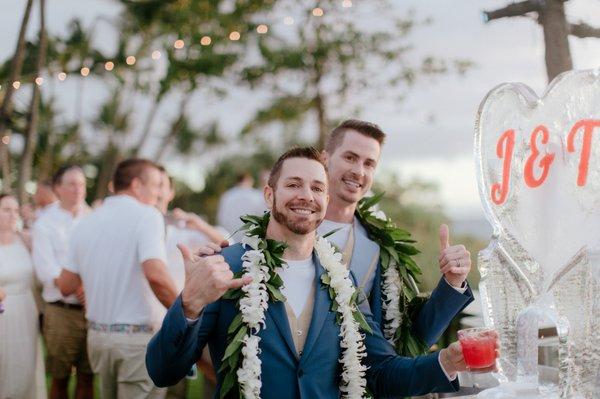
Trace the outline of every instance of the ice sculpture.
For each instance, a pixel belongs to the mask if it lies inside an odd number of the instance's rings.
[[[478,112],[475,131],[475,157],[479,192],[487,219],[493,225],[494,233],[490,245],[479,254],[478,267],[482,277],[480,288],[485,325],[494,327],[500,333],[502,348],[499,370],[505,380],[500,386],[480,393],[479,398],[600,398],[600,74],[600,69],[586,71],[573,71],[562,74],[552,82],[541,99],[527,86],[520,84],[503,84],[492,90],[483,101]],[[540,323],[556,326],[558,338],[558,384],[547,383],[538,379],[538,330]]]

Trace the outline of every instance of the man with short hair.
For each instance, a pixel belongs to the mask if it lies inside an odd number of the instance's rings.
[[[77,379],[76,398],[90,398],[93,394],[93,375],[89,364],[86,346],[87,332],[84,310],[85,299],[82,286],[69,295],[62,295],[57,284],[57,279],[67,263],[71,232],[91,210],[85,202],[86,190],[86,179],[80,165],[64,165],[53,175],[52,186],[59,200],[45,207],[44,211],[34,224],[32,231],[33,262],[37,277],[43,286],[42,297],[45,302],[43,322],[43,334],[47,349],[47,371],[52,377],[50,392],[50,399],[67,398],[68,381],[73,367],[77,370]]]
[[[386,322],[383,310],[383,301],[386,297],[382,291],[382,275],[379,245],[371,239],[356,214],[358,203],[371,189],[375,172],[378,165],[385,134],[377,124],[351,119],[343,122],[333,130],[327,139],[324,152],[327,162],[329,177],[330,200],[325,219],[318,229],[320,235],[336,230],[328,238],[340,249],[357,279],[357,283],[369,299],[371,309],[375,321],[379,323],[383,330]],[[429,346],[436,342],[454,317],[473,300],[473,295],[465,280],[471,267],[470,253],[461,245],[450,246],[447,227],[443,224],[440,230],[441,249],[439,263],[440,270],[443,275],[431,296],[412,321],[412,332]]]
[[[369,389],[377,396],[409,396],[435,391],[452,391],[457,389],[456,372],[466,368],[459,343],[454,343],[442,351],[415,358],[406,358],[396,355],[367,310],[364,317],[372,332],[363,335],[348,324],[345,331],[337,321],[356,312],[348,291],[339,295],[340,279],[353,288],[344,265],[328,252],[315,251],[315,231],[325,215],[328,201],[328,177],[318,150],[298,147],[283,154],[273,167],[264,196],[271,214],[265,228],[260,222],[261,237],[248,237],[248,245],[237,244],[224,249],[221,256],[195,257],[185,246],[181,246],[186,268],[186,281],[181,295],[169,310],[160,330],[148,345],[147,364],[150,375],[158,386],[172,385],[184,376],[208,343],[216,369],[235,367],[227,380],[223,371],[219,375],[218,393],[233,387],[233,397],[247,389],[262,398],[340,398],[340,384],[348,384],[347,373],[363,380],[363,373],[349,368],[358,367],[352,359],[364,350],[365,376]],[[273,241],[286,244],[282,257],[285,266],[273,268],[278,277],[260,278],[260,284],[236,291],[253,282],[251,276],[261,276],[251,265],[258,261],[257,270],[269,267],[262,265],[268,255],[258,252],[262,244],[269,239],[267,247],[279,245]],[[253,348],[249,343],[253,336],[253,323],[259,324],[265,320]],[[229,338],[232,346],[244,345],[240,354],[225,353]],[[268,284],[280,279],[281,291],[269,299],[275,287]],[[234,333],[237,325],[244,334],[232,338],[228,333]],[[351,396],[364,397],[364,387],[360,381],[363,392],[352,391]],[[266,306],[257,300],[265,295]],[[234,290],[225,298],[221,298],[228,290]],[[248,310],[241,315],[242,306]],[[264,319],[258,315],[264,311]]]
[[[177,297],[177,291],[165,265],[166,261],[163,218],[156,206],[161,187],[161,173],[157,165],[146,159],[127,159],[118,164],[112,180],[115,195],[106,199],[102,205],[91,213],[73,232],[69,259],[60,276],[59,284],[64,295],[72,294],[83,284],[86,289],[86,317],[88,321],[88,349],[92,368],[100,377],[102,398],[159,398],[164,396],[164,390],[155,388],[144,366],[145,348],[153,332],[160,324],[163,315],[158,305],[169,307]]]

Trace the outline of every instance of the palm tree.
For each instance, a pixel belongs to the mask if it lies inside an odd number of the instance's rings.
[[[10,75],[7,84],[5,85],[6,89],[0,110],[0,152],[3,186],[6,190],[10,190],[11,183],[10,160],[10,155],[8,147],[10,136],[7,131],[10,127],[10,123],[13,111],[12,97],[14,92],[13,83],[19,80],[25,54],[25,35],[31,11],[33,0],[28,0],[26,4],[25,11],[21,23],[15,51],[11,61]]]
[[[47,40],[45,25],[45,0],[40,0],[40,20],[39,49],[36,67],[36,80],[32,85],[32,93],[27,126],[25,133],[25,145],[22,154],[20,158],[17,196],[21,204],[25,203],[27,199],[26,197],[25,184],[31,179],[33,163],[34,151],[37,145],[38,131],[38,124],[40,105],[40,98],[41,94],[40,89],[37,79],[41,77],[45,63]]]
[[[106,144],[99,157],[100,169],[96,190],[95,199],[103,199],[108,193],[108,185],[115,167],[121,159],[123,155],[122,151],[124,139],[128,132],[130,127],[130,119],[131,113],[129,109],[122,109],[122,93],[116,88],[103,105],[96,119],[93,123],[93,127],[104,133],[104,137],[106,137]]]

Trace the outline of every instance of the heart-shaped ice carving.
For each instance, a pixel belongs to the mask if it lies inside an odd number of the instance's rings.
[[[600,70],[586,71],[572,71],[561,75],[553,81],[541,99],[527,86],[520,84],[503,84],[492,90],[482,102],[477,116],[475,139],[476,166],[480,196],[488,219],[500,237],[507,236],[517,242],[516,247],[534,261],[529,265],[517,264],[526,278],[543,279],[534,283],[546,291],[581,248],[596,250],[600,244]]]

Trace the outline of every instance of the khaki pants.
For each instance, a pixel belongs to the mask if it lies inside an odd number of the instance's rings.
[[[88,334],[88,351],[92,370],[100,377],[101,389],[101,395],[103,399],[140,399],[145,398],[160,399],[165,397],[165,389],[155,387],[148,374],[145,363],[146,347],[153,334],[145,333],[103,332],[89,329]]]

